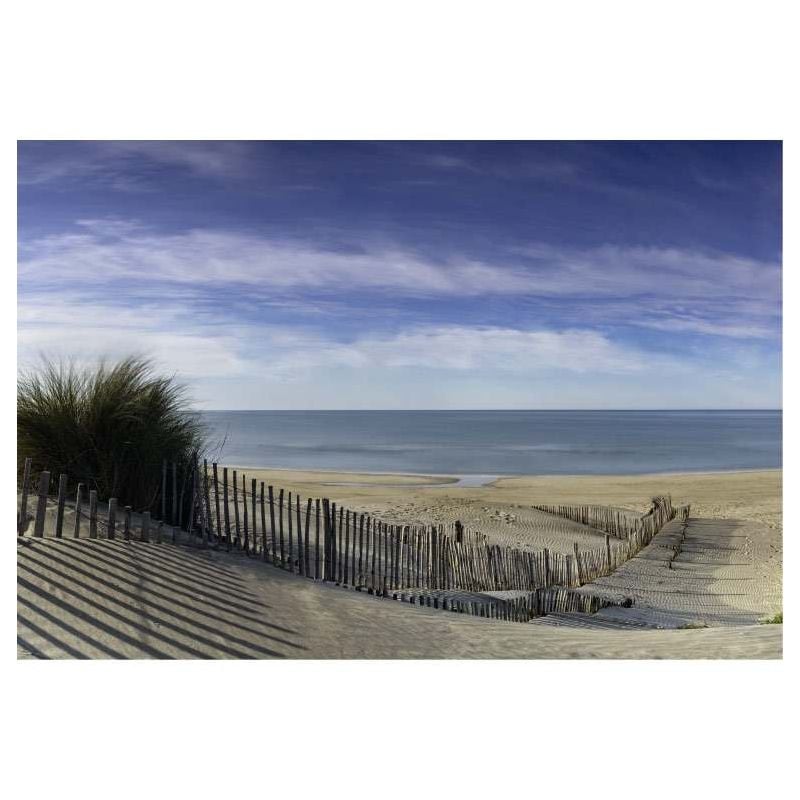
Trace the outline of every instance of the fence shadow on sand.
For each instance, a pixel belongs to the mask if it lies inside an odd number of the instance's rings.
[[[156,545],[139,542],[118,542],[83,540],[43,541],[28,540],[18,548],[18,646],[31,655],[51,654],[69,658],[249,659],[299,657],[305,649],[296,630],[270,622],[270,606],[254,594],[237,572],[217,563],[206,554],[177,547],[166,553]]]

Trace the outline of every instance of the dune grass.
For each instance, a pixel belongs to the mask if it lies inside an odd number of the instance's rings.
[[[762,624],[783,624],[783,615],[781,611],[769,618],[762,620]]]
[[[131,356],[112,364],[102,363],[95,368],[78,368],[70,363],[43,361],[41,368],[19,376],[17,395],[17,428],[19,461],[32,457],[34,473],[47,468],[54,475],[68,473],[72,487],[79,481],[91,489],[96,489],[101,498],[117,497],[121,503],[142,511],[151,508],[159,493],[162,459],[187,464],[194,451],[203,451],[207,437],[199,417],[191,411],[185,387],[172,376],[158,376],[151,361],[143,357]]]

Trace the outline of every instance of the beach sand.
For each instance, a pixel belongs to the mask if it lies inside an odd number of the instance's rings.
[[[546,617],[527,625],[486,620],[413,606],[299,578],[245,556],[166,545],[100,540],[26,540],[18,548],[19,657],[406,658],[780,658],[782,650],[782,625],[757,624],[781,608],[781,471],[615,477],[513,477],[479,487],[456,487],[435,476],[402,476],[244,469],[246,475],[307,497],[327,497],[356,511],[369,511],[399,522],[444,522],[458,519],[497,540],[535,547],[549,541],[568,553],[579,532],[571,523],[557,521],[542,530],[533,503],[603,503],[643,512],[653,494],[671,492],[675,503],[692,503],[692,520],[673,568],[668,568],[666,556],[677,540],[675,530],[666,530],[615,574],[586,587],[584,591],[622,593],[637,599],[633,609],[610,609],[591,616]],[[601,534],[581,531],[590,541]]]
[[[641,512],[648,508],[650,498],[658,494],[671,494],[675,505],[691,503],[693,517],[739,519],[759,523],[779,542],[782,528],[782,470],[715,473],[691,473],[625,476],[528,476],[500,478],[484,486],[455,487],[455,479],[439,476],[382,475],[358,473],[278,470],[256,470],[241,468],[238,473],[308,497],[325,496],[350,509],[372,513],[398,523],[444,523],[456,520],[505,542],[527,527],[532,546],[559,546],[558,539],[537,537],[534,530],[542,519],[530,507],[536,504],[579,503],[609,505]],[[567,545],[573,546],[567,525]]]
[[[18,550],[18,658],[316,658],[780,658],[782,625],[723,626],[697,630],[636,630],[568,627],[496,621],[414,606],[300,578],[279,569],[240,555],[137,542],[39,539],[26,541]]]

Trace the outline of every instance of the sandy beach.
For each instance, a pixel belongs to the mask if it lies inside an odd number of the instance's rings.
[[[650,497],[668,492],[676,505],[691,503],[693,517],[747,520],[764,526],[766,535],[773,544],[779,543],[782,529],[782,470],[705,473],[680,473],[622,476],[525,476],[500,478],[482,486],[455,487],[456,477],[283,470],[259,470],[240,468],[239,473],[309,497],[327,496],[352,509],[374,513],[397,522],[450,522],[457,519],[494,537],[504,538],[530,520],[532,505],[552,503],[583,503],[608,505],[641,512],[647,508]],[[529,529],[529,535],[535,538],[537,533]]]
[[[782,608],[781,471],[636,476],[503,478],[485,486],[457,488],[438,477],[259,470],[246,470],[246,475],[308,497],[326,496],[350,508],[402,522],[463,521],[495,540],[528,547],[555,546],[566,553],[581,536],[590,544],[596,534],[567,521],[553,518],[531,508],[536,503],[601,503],[642,512],[655,492],[671,492],[676,502],[693,504],[680,555],[670,568],[667,557],[679,539],[678,522],[670,523],[647,547],[611,575],[586,585],[581,591],[628,595],[636,600],[633,609],[612,607],[591,615],[553,614],[524,625],[472,618],[371,597],[363,593],[303,579],[237,553],[189,550],[181,546],[98,540],[25,540],[18,554],[20,657],[117,657],[488,658],[780,658],[783,626],[758,624]]]

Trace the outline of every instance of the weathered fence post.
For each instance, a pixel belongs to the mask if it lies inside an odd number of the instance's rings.
[[[305,576],[305,555],[303,545],[303,531],[302,527],[300,499],[297,493],[295,497],[296,511],[297,537],[298,547],[298,570],[299,574]]]
[[[315,579],[320,579],[320,501],[317,497],[315,500]]]
[[[350,540],[350,511],[346,509],[344,517],[344,527],[345,531],[344,538],[344,560],[342,577],[342,581],[346,586],[349,581],[348,557]]]
[[[257,554],[258,539],[257,534],[257,480],[253,477],[251,480],[251,499],[252,523],[252,543],[253,555]]]
[[[237,470],[232,470],[233,492],[234,520],[235,537],[234,544],[238,549],[241,545],[241,534],[239,510],[238,499],[238,479]]]
[[[109,498],[108,502],[107,521],[107,539],[115,539],[116,519],[116,514],[117,498]]]
[[[123,537],[125,541],[129,541],[131,538],[131,529],[132,507],[128,505],[124,507]]]
[[[37,510],[33,535],[36,537],[44,537],[44,527],[46,516],[46,509],[50,478],[50,471],[43,471],[40,476],[37,505]]]
[[[276,542],[276,531],[274,507],[274,493],[273,486],[269,485],[268,488],[268,493],[270,513],[271,549],[273,564],[276,564],[277,551]]]
[[[231,538],[230,517],[229,506],[228,483],[228,467],[223,467],[223,497],[224,519],[226,543],[227,550],[230,551],[231,547]]]
[[[280,565],[283,569],[285,566],[284,532],[283,513],[283,505],[284,491],[282,488],[279,493],[278,503],[279,525],[279,536],[280,558]]]
[[[209,543],[209,539],[214,535],[214,529],[212,525],[212,520],[210,496],[210,481],[208,471],[208,467],[207,458],[202,461],[204,466],[203,473],[203,493],[205,509],[204,544],[206,547]]]
[[[75,515],[73,538],[79,538],[82,509],[82,492],[83,484],[78,482],[76,492]]]
[[[293,542],[293,525],[292,516],[293,512],[292,503],[292,493],[289,491],[287,504],[288,514],[288,551],[289,571],[294,573]],[[283,517],[282,506],[281,507],[281,521]]]
[[[262,560],[266,561],[268,558],[268,549],[266,531],[266,520],[265,497],[265,485],[263,481],[260,484],[260,508],[262,533]]]
[[[22,535],[27,526],[27,510],[31,468],[32,466],[32,458],[26,457],[24,463],[21,496],[20,514],[18,521],[18,535]]]
[[[304,539],[304,552],[305,560],[304,571],[306,577],[310,577],[310,562],[309,545],[310,521],[312,506],[312,499],[308,498],[307,502],[305,522]]]
[[[188,530],[190,537],[190,541],[195,522],[195,513],[198,490],[198,478],[199,466],[197,453],[194,453],[192,461],[192,482],[190,502]]]
[[[215,461],[212,465],[213,477],[213,488],[215,501],[216,523],[216,530],[215,528],[217,543],[218,545],[223,537],[222,532],[223,528],[220,507],[218,472],[217,464]]]
[[[245,553],[249,553],[249,520],[247,496],[247,488],[246,475],[242,474],[242,492],[243,514],[243,532],[244,534],[242,547]]]
[[[330,537],[329,502],[327,498],[322,498],[323,513],[324,543],[323,566],[323,571],[322,578],[324,581],[329,579],[330,569],[330,550],[329,541]],[[319,559],[319,554],[317,558]]]
[[[95,539],[98,537],[97,526],[97,490],[90,490],[89,495],[89,535],[91,539]]]
[[[343,567],[342,560],[344,541],[344,508],[340,506],[339,511],[338,524],[336,528],[336,532],[335,543],[337,556],[336,563],[336,581],[341,583],[343,575]]]
[[[68,476],[62,473],[59,477],[57,504],[57,513],[55,535],[58,538],[62,538],[64,511],[65,507],[67,483]]]
[[[337,536],[341,536],[340,525],[337,525],[336,512],[336,503],[332,501],[330,513],[330,522],[329,535],[331,552],[330,563],[330,580],[338,583],[339,577],[337,555]]]
[[[358,572],[358,583],[360,586],[363,582],[363,558],[364,536],[364,514],[362,513],[359,518],[359,527]]]

